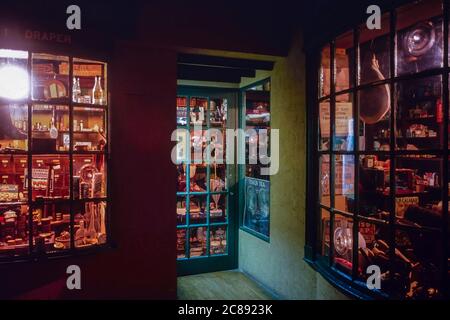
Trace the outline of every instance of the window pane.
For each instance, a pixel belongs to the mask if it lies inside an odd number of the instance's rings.
[[[391,112],[389,86],[387,85],[381,85],[364,89],[358,92],[358,102],[360,118],[359,139],[359,150],[366,151],[388,151],[390,147],[390,118]]]
[[[205,227],[197,227],[195,228],[190,228],[189,230],[190,252],[190,257],[204,256],[207,255],[206,242],[207,244],[207,228]]]
[[[331,206],[330,197],[330,155],[322,155],[319,159],[319,202],[323,205],[329,207]]]
[[[28,169],[27,164],[27,155],[0,155],[0,176],[1,180],[0,189],[0,202],[27,202],[28,196],[26,173]]]
[[[227,195],[225,194],[215,193],[210,195],[210,223],[226,222],[227,220]]]
[[[322,49],[321,54],[321,63],[319,73],[319,97],[322,97],[330,95],[331,73],[330,74],[331,67],[331,63],[330,48],[329,44]]]
[[[197,195],[193,196],[190,196],[189,213],[189,222],[191,225],[194,224],[205,224],[207,221],[207,210],[206,212],[207,205],[206,201],[207,199],[206,195]]]
[[[353,37],[353,33],[354,32],[350,31],[338,37],[335,42],[335,76],[336,92],[342,91],[350,88],[351,83],[353,87],[353,76],[354,72],[353,67],[354,54]]]
[[[213,226],[211,227],[210,228],[210,254],[212,255],[225,254],[227,253],[227,226]]]
[[[205,153],[204,158],[207,163],[226,163],[226,130],[222,130],[218,128],[211,128],[203,133],[205,141]]]
[[[441,89],[442,83],[441,76],[430,77],[399,82],[396,87],[398,99],[396,108],[397,120],[397,146],[399,149],[410,150],[439,149],[441,144],[442,104],[442,96]]]
[[[318,229],[319,229],[319,235],[321,235],[320,242],[320,246],[319,250],[323,256],[329,256],[330,246],[330,214],[329,210],[321,209],[320,214],[321,214],[321,218],[320,220],[321,222]]]
[[[389,37],[390,27],[389,14],[383,14],[381,20],[381,30],[376,29],[372,30],[368,29],[365,24],[360,26],[360,51],[359,84],[365,84],[389,78],[390,74],[390,52]]]
[[[352,94],[345,94],[336,96],[335,123],[334,150],[347,151],[352,151],[354,148],[354,138],[353,129],[354,125],[353,112],[353,103]]]
[[[103,105],[107,104],[108,91],[107,90],[107,64],[103,62],[74,58],[73,61],[73,81],[72,85],[73,89],[73,94],[72,101],[79,103]]]
[[[95,155],[73,155],[73,173],[74,199],[78,199],[97,198],[106,197],[106,165],[104,155],[99,154]]]
[[[69,122],[69,106],[51,105],[32,105],[32,146],[33,152],[46,152],[51,153],[57,151],[69,151],[70,145]]]
[[[210,102],[210,111],[209,109],[210,125],[212,127],[218,127],[225,128],[226,126],[227,118],[228,100],[226,99],[221,99],[215,98],[217,99],[211,99]]]
[[[191,130],[190,132],[191,150],[191,159],[192,163],[201,164],[205,160],[203,156],[204,156],[205,152],[206,142],[205,130]]]
[[[397,75],[415,73],[429,69],[443,67],[443,42],[442,1],[438,0],[426,0],[407,5],[397,10],[397,34],[398,38],[397,43]]]
[[[26,105],[4,104],[0,106],[0,152],[21,151],[26,151],[28,147],[28,109]]]
[[[270,92],[271,87],[270,79],[245,91],[245,126],[242,128],[245,129],[245,159],[246,163],[245,170],[245,176],[265,180],[269,180],[269,176],[261,174],[261,170],[268,167],[270,152],[270,128],[271,112],[270,103],[271,99]]]
[[[320,102],[319,107],[319,140],[318,142],[319,146],[318,146],[320,151],[329,150],[330,146],[330,110],[330,102],[328,101],[323,101],[325,102]]]
[[[186,185],[187,181],[186,177],[185,166],[180,164],[178,165],[177,166],[177,192],[186,192]]]
[[[103,151],[107,148],[106,141],[106,114],[104,109],[84,107],[74,107],[73,114],[73,123],[74,145],[74,151]]]
[[[395,231],[396,249],[396,255],[398,262],[395,264],[396,284],[397,291],[392,292],[393,298],[402,299],[424,300],[435,299],[442,299],[442,289],[443,282],[441,278],[442,273],[441,265],[443,248],[442,245],[442,235],[438,232],[421,231],[409,229]]]
[[[181,126],[185,126],[187,123],[187,98],[185,97],[177,97],[177,107],[176,111],[177,115],[177,125]]]
[[[186,229],[177,229],[177,258],[179,259],[186,258]]]
[[[13,100],[27,99],[29,95],[29,77],[27,69],[28,61],[28,52],[15,50],[4,49],[0,49],[0,97]]]
[[[398,156],[396,160],[396,216],[400,219],[409,219],[410,215],[415,216],[417,212],[425,214],[441,216],[442,208],[442,159],[436,156],[428,155],[420,156]],[[441,228],[440,224],[434,227]]]
[[[208,103],[208,99],[206,98],[192,97],[190,100],[190,122],[191,126],[206,126],[207,122],[206,121],[207,117]]]
[[[177,225],[186,225],[187,221],[186,220],[186,196],[177,196],[177,207],[176,211],[177,215]]]
[[[360,150],[389,150],[389,120],[391,107],[389,85],[385,84],[367,88],[358,92],[359,100],[360,130],[359,134]]]
[[[38,53],[33,53],[32,58],[32,96],[34,100],[39,100],[48,101],[69,98],[69,71],[68,67],[69,58],[66,56],[60,56]]]
[[[210,191],[213,192],[217,192],[226,191],[227,189],[226,164],[219,164],[213,163],[210,167]]]
[[[189,191],[192,192],[205,192],[207,187],[206,185],[207,169],[206,165],[204,164],[192,164],[194,165],[189,165],[190,185],[190,187]],[[186,165],[184,165],[185,170],[186,169]]]
[[[335,183],[334,187],[335,197],[335,203],[334,207],[341,211],[353,213],[354,211],[354,175],[355,169],[354,156],[350,155],[335,155]]]
[[[74,231],[75,229],[74,239],[76,248],[87,248],[92,246],[106,243],[106,202],[85,202],[87,203],[77,202],[74,206],[75,219]]]
[[[358,259],[359,263],[358,272],[358,276],[362,278],[364,283],[371,274],[367,274],[366,271],[369,266],[374,265],[379,266],[381,273],[387,275],[386,273],[389,269],[388,258],[389,260],[389,246],[387,245],[389,237],[389,227],[362,221],[359,224],[359,233],[358,237],[359,241],[358,246]],[[383,284],[381,288],[383,291]]]
[[[32,155],[32,200],[47,199],[57,199],[61,198],[65,199],[69,199],[70,183],[70,179],[69,156],[57,155]]]
[[[4,205],[0,203],[0,226],[1,230],[0,235],[0,259],[5,258],[13,258],[18,256],[27,255],[29,252],[29,226],[28,222],[29,212],[28,206],[19,204],[15,205]]]
[[[41,203],[35,206],[33,210],[33,241],[36,246],[35,251],[41,253],[50,253],[70,249],[70,206],[69,202],[60,202],[56,203]]]
[[[353,259],[352,255],[353,249],[352,250],[353,242],[353,219],[348,218],[340,215],[335,215],[333,229],[333,234],[334,254],[333,258],[335,267],[340,270],[351,275],[352,271],[352,267]]]
[[[246,106],[246,122],[247,128],[251,128],[265,126],[270,126],[270,91],[249,90],[245,92]]]
[[[390,205],[389,196],[389,191],[390,187],[389,182],[390,166],[389,155],[382,155],[365,155],[359,157],[359,192],[359,214],[367,217],[384,220],[389,220]]]

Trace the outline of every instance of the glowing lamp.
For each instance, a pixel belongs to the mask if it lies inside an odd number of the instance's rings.
[[[26,98],[28,96],[29,88],[29,78],[28,74],[26,70],[20,67],[13,65],[5,65],[0,67],[0,97],[15,100]]]

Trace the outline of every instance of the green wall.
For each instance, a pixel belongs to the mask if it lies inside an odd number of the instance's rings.
[[[300,35],[295,35],[288,57],[277,60],[274,70],[269,74],[265,72],[258,75],[261,79],[271,75],[271,122],[272,128],[280,128],[280,165],[278,174],[271,177],[270,243],[261,240],[244,231],[239,230],[239,268],[268,288],[281,298],[286,299],[346,299],[346,297],[335,289],[304,261],[305,225],[306,169],[306,113],[305,90],[305,64]],[[249,80],[244,79],[242,86],[249,84]]]

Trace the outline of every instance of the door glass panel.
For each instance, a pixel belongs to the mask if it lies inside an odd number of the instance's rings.
[[[212,255],[225,254],[227,251],[227,226],[225,225],[223,226],[212,226],[210,229],[210,254]]]
[[[207,255],[207,228],[205,227],[197,227],[193,228],[189,228],[189,232],[190,258],[196,257],[203,256]]]

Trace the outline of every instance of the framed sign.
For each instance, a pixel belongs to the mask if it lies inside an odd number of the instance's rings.
[[[245,202],[243,222],[244,227],[256,233],[268,238],[269,236],[270,212],[270,181],[247,177],[245,177]]]

